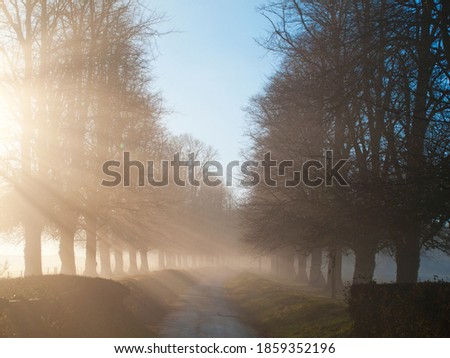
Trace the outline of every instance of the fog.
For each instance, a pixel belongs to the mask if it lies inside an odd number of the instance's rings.
[[[234,4],[187,11],[166,5],[186,22],[207,19],[204,32],[198,33],[198,23],[177,54],[159,52],[158,44],[178,31],[164,31],[171,17],[150,3],[121,1],[12,0],[0,2],[0,336],[127,336],[199,337],[312,336],[443,336],[434,326],[447,328],[449,323],[436,324],[430,319],[447,315],[424,313],[422,297],[436,310],[447,301],[450,275],[450,185],[449,10],[446,2],[362,1],[262,1],[251,16]],[[403,297],[426,324],[418,325],[394,298]],[[158,68],[167,66],[179,74],[174,91],[173,76],[157,78]],[[258,33],[254,52],[241,37]],[[172,119],[186,108],[192,111],[179,126]],[[393,304],[378,316],[385,323],[365,322],[383,307]],[[254,54],[267,53],[263,75]],[[93,314],[100,323],[84,333]],[[236,20],[242,31],[224,31]],[[239,157],[229,159],[239,142]],[[181,109],[176,106],[177,98],[182,91]],[[398,321],[400,329],[388,325]],[[390,320],[391,311],[399,316]]]

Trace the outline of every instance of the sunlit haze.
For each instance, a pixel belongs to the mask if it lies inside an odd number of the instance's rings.
[[[259,340],[218,352],[244,356],[312,353],[345,356],[334,337],[449,337],[450,321],[450,1],[435,0],[0,0],[0,337],[122,338],[281,338],[292,337],[292,344]],[[157,339],[148,345],[123,346],[114,341],[115,353],[172,354],[173,343],[161,347]],[[211,352],[199,344],[180,346],[176,353],[193,354]],[[333,337],[311,345],[304,337]]]

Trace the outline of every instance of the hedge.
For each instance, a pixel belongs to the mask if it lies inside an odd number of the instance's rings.
[[[351,286],[347,299],[349,306],[350,315],[353,320],[353,335],[359,337],[450,337],[450,282],[423,282],[415,284],[378,284],[374,283],[355,285]]]

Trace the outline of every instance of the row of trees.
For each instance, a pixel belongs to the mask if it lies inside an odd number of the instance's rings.
[[[449,84],[450,36],[450,4],[446,1],[348,0],[282,0],[263,7],[262,11],[272,24],[273,30],[263,45],[281,56],[280,66],[261,94],[253,98],[248,110],[250,117],[249,135],[253,143],[247,154],[249,158],[262,158],[264,153],[270,152],[275,160],[295,160],[294,167],[285,171],[288,176],[307,159],[331,160],[324,157],[325,150],[333,150],[334,161],[346,157],[350,160],[341,172],[349,185],[344,187],[335,181],[332,186],[309,187],[301,184],[293,188],[283,185],[284,176],[274,170],[271,175],[280,185],[274,187],[260,185],[249,190],[242,206],[245,217],[245,240],[259,251],[278,253],[282,261],[290,260],[286,270],[292,272],[295,249],[300,252],[299,264],[305,265],[304,255],[312,253],[311,281],[323,284],[320,271],[323,248],[329,253],[329,286],[334,292],[341,283],[341,259],[343,251],[351,249],[355,255],[354,282],[367,282],[373,278],[376,253],[383,249],[396,256],[398,282],[417,282],[421,251],[435,248],[450,254],[449,228],[450,212],[450,88]]]
[[[111,250],[114,249],[116,272],[123,272],[123,250],[130,253],[130,271],[136,271],[136,254],[141,253],[141,270],[148,268],[147,251],[154,248],[167,253],[163,262],[170,261],[172,251],[188,255],[207,253],[228,238],[223,230],[229,210],[229,197],[224,188],[188,187],[182,188],[172,185],[162,188],[149,186],[139,187],[138,175],[131,175],[130,187],[119,186],[112,188],[102,186],[102,164],[109,160],[122,160],[124,151],[130,152],[133,160],[160,162],[172,158],[174,152],[196,152],[197,158],[215,157],[212,149],[189,136],[171,136],[161,123],[161,98],[151,90],[152,80],[150,72],[153,46],[158,33],[155,28],[161,17],[143,9],[135,2],[116,0],[80,0],[9,0],[0,2],[0,41],[1,95],[10,138],[3,143],[1,169],[1,230],[24,236],[25,275],[42,275],[41,244],[43,234],[60,240],[61,274],[76,274],[74,243],[78,237],[86,241],[85,275],[97,275],[97,246],[100,252],[101,273],[107,277],[111,272]],[[207,213],[206,220],[199,215]],[[217,240],[211,243],[212,234]]]

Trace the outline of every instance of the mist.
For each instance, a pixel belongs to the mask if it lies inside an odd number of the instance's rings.
[[[250,11],[247,4],[207,4],[185,8],[157,2],[38,0],[0,2],[0,337],[444,337],[450,332],[448,317],[450,266],[450,191],[449,10],[446,1],[261,1]],[[177,30],[178,23],[188,26],[186,34]],[[182,44],[165,39],[180,35]],[[233,20],[238,28],[229,29]]]

